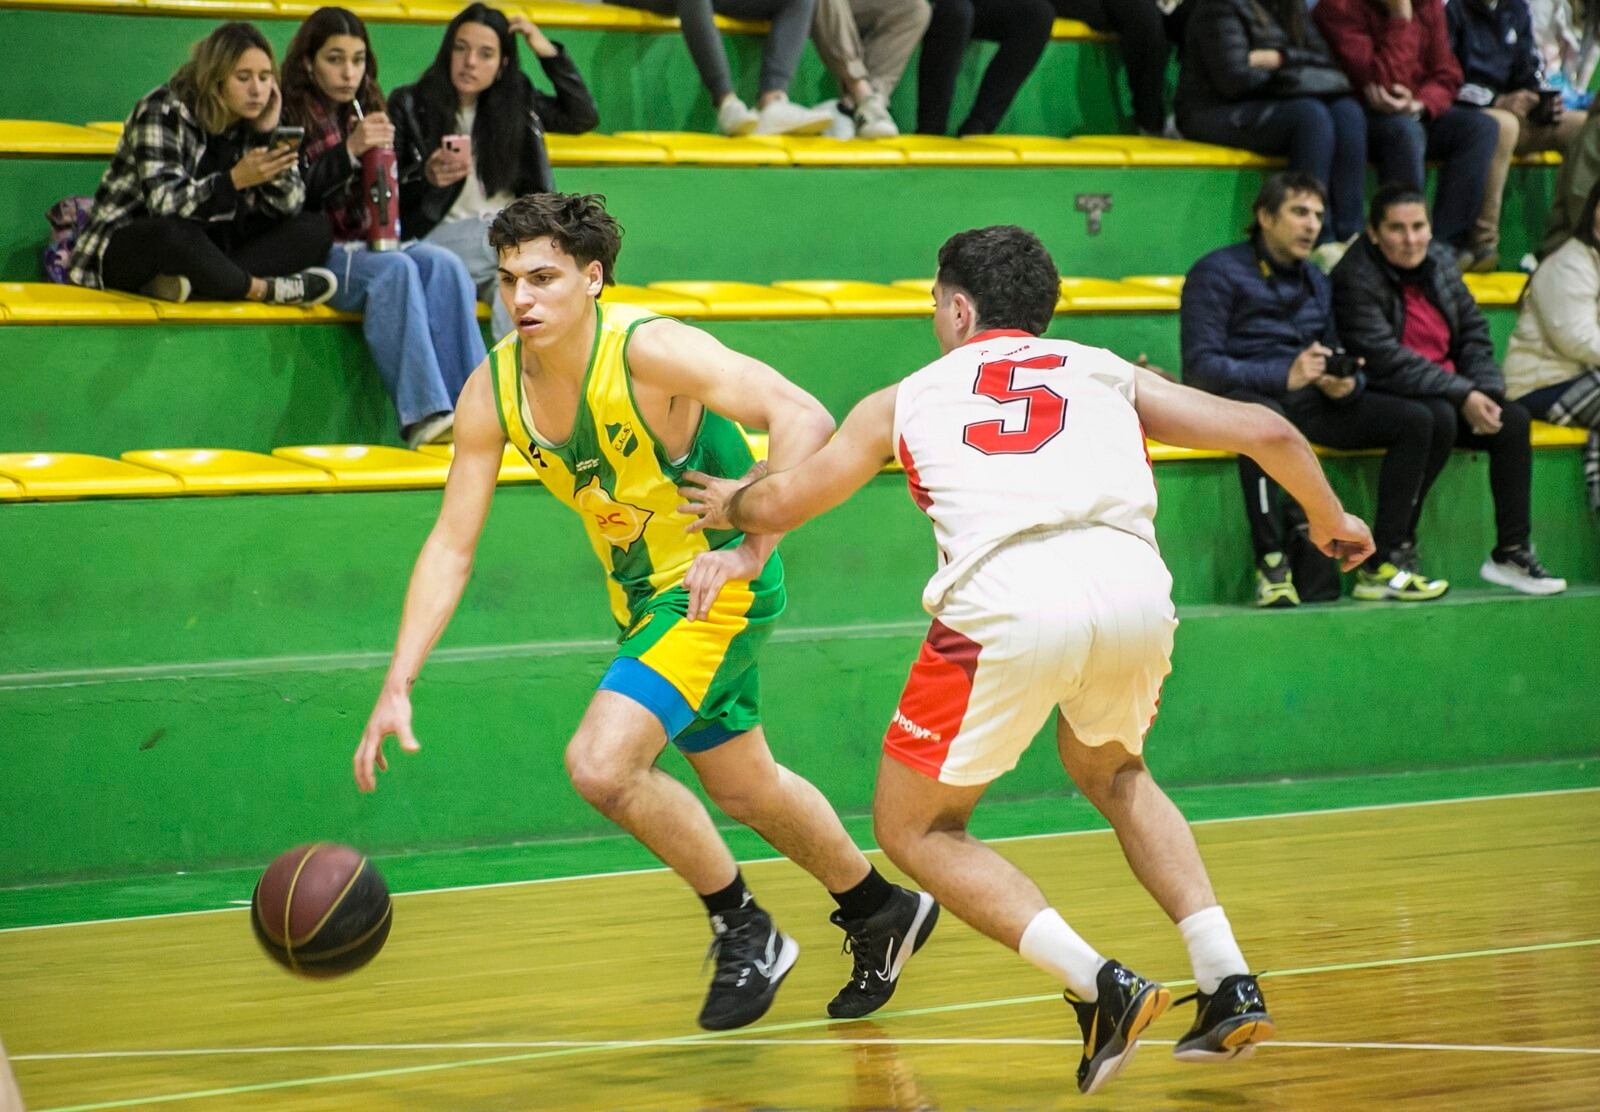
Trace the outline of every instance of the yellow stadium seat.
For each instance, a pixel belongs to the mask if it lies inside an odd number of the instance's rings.
[[[781,148],[746,140],[696,132],[639,131],[616,133],[619,138],[657,146],[666,150],[671,163],[703,165],[791,165],[789,153]]]
[[[342,0],[338,5],[345,8],[366,21],[393,22],[405,21],[412,18],[399,0]],[[302,19],[321,7],[328,6],[316,0],[271,0],[275,11],[278,15]]]
[[[1061,279],[1062,294],[1067,303],[1068,311],[1085,312],[1128,311],[1170,311],[1179,308],[1178,296],[1149,288],[1105,279],[1068,277]]]
[[[0,501],[21,499],[23,495],[21,487],[11,479],[0,476]]]
[[[116,150],[117,138],[103,131],[72,125],[38,120],[0,119],[0,156],[66,157],[71,156],[108,156]]]
[[[519,11],[541,27],[576,28],[603,30],[636,30],[647,26],[647,21],[661,22],[661,18],[645,12],[603,3],[578,3],[559,0],[530,0],[530,2],[499,5],[510,15]]]
[[[1052,28],[1052,40],[1059,41],[1116,42],[1116,35],[1097,31],[1087,24],[1080,21],[1068,19],[1055,19]]]
[[[332,478],[328,490],[364,490],[442,487],[448,472],[448,461],[397,447],[361,445],[286,446],[274,449],[273,456],[326,471]]]
[[[1110,135],[1087,135],[1075,137],[1077,142],[1120,150],[1126,154],[1131,166],[1233,167],[1275,167],[1284,165],[1282,158],[1270,158],[1242,149],[1203,143],[1144,136]]]
[[[360,314],[339,312],[325,305],[307,307],[247,301],[192,301],[180,303],[151,299],[149,303],[160,321],[252,324],[282,322],[293,323],[325,323],[360,322]]]
[[[892,281],[888,284],[895,288],[913,290],[925,295],[931,299],[935,278],[929,277],[927,278],[901,279]]]
[[[154,323],[158,319],[150,300],[117,293],[51,283],[0,282],[0,303],[8,323]]]
[[[906,157],[903,151],[864,141],[846,141],[818,136],[751,136],[745,141],[775,147],[786,152],[795,165],[857,166],[906,165]]]
[[[1588,430],[1558,426],[1536,420],[1531,422],[1530,441],[1534,448],[1568,447],[1581,447],[1587,442]]]
[[[1480,305],[1505,307],[1517,305],[1529,277],[1519,272],[1501,272],[1486,274],[1469,273],[1462,277],[1469,291]]]
[[[772,283],[772,288],[823,298],[832,306],[836,317],[880,317],[931,316],[933,309],[931,299],[923,294],[909,292],[902,288],[861,281],[793,280]]]
[[[997,147],[1011,151],[1025,164],[1063,166],[1126,166],[1129,160],[1127,152],[1119,148],[1079,140],[1045,136],[1007,135],[983,135],[967,137],[964,142],[986,146]]]
[[[620,283],[604,288],[600,296],[600,301],[630,304],[654,312],[672,316],[702,317],[707,315],[707,304],[699,298],[655,288]]]
[[[702,315],[707,318],[750,318],[757,319],[829,317],[834,315],[834,307],[820,297],[748,283],[708,281],[651,282],[649,288],[680,294],[698,299],[707,306]]]
[[[124,121],[92,121],[82,125],[90,130],[101,131],[119,137],[124,129]]]
[[[556,165],[629,164],[638,165],[667,163],[670,158],[668,151],[660,145],[591,132],[579,135],[547,134],[545,138],[552,162]]]
[[[1233,458],[1233,454],[1226,451],[1193,449],[1168,445],[1148,439],[1146,445],[1147,454],[1152,462],[1180,461],[1210,459],[1224,459]]]
[[[331,486],[332,480],[326,471],[264,454],[238,450],[200,449],[159,449],[123,452],[121,458],[126,462],[175,476],[186,493],[252,493],[317,490]]]
[[[1517,156],[1513,160],[1516,165],[1535,167],[1540,166],[1559,166],[1563,160],[1559,151],[1551,150],[1549,151],[1539,151]]]
[[[1019,164],[1020,159],[1014,150],[941,136],[902,135],[894,138],[874,140],[858,140],[858,142],[869,142],[904,152],[907,162],[913,165],[946,165],[1013,166]]]
[[[161,14],[188,15],[211,15],[222,18],[250,19],[275,14],[271,0],[144,0],[143,6],[146,11]]]
[[[513,447],[508,444],[504,450],[498,481],[502,483],[538,482],[537,470]],[[453,444],[421,445],[417,450],[421,455],[447,460],[453,460]]]
[[[1180,296],[1184,285],[1185,275],[1142,275],[1125,277],[1121,281],[1130,285],[1146,287],[1168,293],[1176,297]]]
[[[39,8],[83,11],[126,12],[143,6],[143,0],[4,0],[0,8]]]
[[[183,487],[174,476],[118,460],[83,454],[47,453],[0,453],[0,475],[18,484],[24,498],[42,500],[62,500],[106,496],[160,496],[180,493]]]

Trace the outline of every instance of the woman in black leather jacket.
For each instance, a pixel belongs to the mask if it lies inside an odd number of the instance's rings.
[[[544,132],[577,133],[593,129],[599,120],[595,103],[571,57],[525,18],[510,21],[500,12],[475,2],[451,20],[434,61],[415,84],[395,89],[389,99],[401,185],[401,222],[404,233],[452,250],[467,264],[480,298],[492,307],[494,336],[501,337],[513,330],[509,315],[497,297],[496,258],[487,241],[487,224],[504,205],[519,195],[555,190]],[[538,57],[555,95],[540,92],[522,71],[517,46],[519,34]]]
[[[1312,174],[1329,189],[1330,210],[1322,238],[1347,242],[1362,229],[1366,144],[1365,115],[1347,79],[1307,14],[1304,0],[1193,0],[1175,103],[1176,119],[1181,133],[1189,139],[1245,148],[1262,154],[1287,156],[1289,169]]]

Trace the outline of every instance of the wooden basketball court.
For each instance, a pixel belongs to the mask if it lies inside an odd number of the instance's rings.
[[[256,951],[244,912],[199,914],[0,932],[0,1026],[30,1110],[172,1107],[232,1109],[1333,1109],[1338,1108],[1577,1109],[1600,1103],[1600,790],[1209,822],[1196,831],[1248,959],[1260,970],[1281,1037],[1248,1060],[1218,1067],[1176,1064],[1169,1049],[1192,1017],[1192,1003],[1160,1019],[1118,1081],[1092,1099],[1075,1092],[1079,1032],[1047,977],[948,917],[913,962],[892,1005],[868,1021],[832,1022],[823,1007],[849,971],[824,893],[789,863],[748,865],[750,884],[802,947],[802,958],[764,1021],[735,1033],[707,1034],[693,1024],[705,983],[699,965],[707,934],[699,906],[671,875],[649,872],[400,896],[389,947],[368,969],[336,983],[298,982]],[[1188,967],[1176,932],[1128,874],[1111,834],[1096,833],[1011,839],[1001,849],[1036,878],[1077,929],[1104,952],[1187,993]]]

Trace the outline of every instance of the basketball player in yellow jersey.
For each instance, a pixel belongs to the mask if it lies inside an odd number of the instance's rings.
[[[499,255],[501,294],[517,326],[470,376],[457,405],[454,455],[440,514],[413,571],[391,667],[353,759],[358,787],[372,791],[385,737],[396,734],[403,751],[416,751],[408,692],[460,599],[508,442],[530,461],[551,494],[577,512],[604,569],[620,635],[618,651],[565,752],[571,783],[588,802],[643,843],[700,894],[711,920],[716,967],[699,1022],[709,1030],[740,1027],[764,1015],[799,949],[755,902],[705,808],[688,789],[654,765],[668,741],[678,745],[712,800],[818,879],[839,904],[831,919],[846,932],[856,961],[850,980],[827,1007],[836,1019],[867,1015],[889,1000],[907,958],[926,940],[939,914],[932,897],[891,885],[864,859],[819,791],[773,759],[762,732],[756,654],[785,603],[779,535],[749,536],[732,530],[689,532],[676,487],[686,469],[737,479],[755,464],[737,423],[768,431],[772,466],[790,468],[817,451],[833,433],[833,420],[816,400],[766,365],[730,350],[701,330],[628,306],[597,301],[612,274],[622,232],[596,196],[541,194],[520,198],[500,213],[488,233]]]

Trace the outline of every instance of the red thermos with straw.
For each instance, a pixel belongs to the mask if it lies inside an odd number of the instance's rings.
[[[369,248],[374,251],[398,250],[401,240],[397,162],[395,151],[390,145],[369,148],[361,157],[362,200],[366,211]],[[365,117],[358,99],[353,103],[358,120]]]

